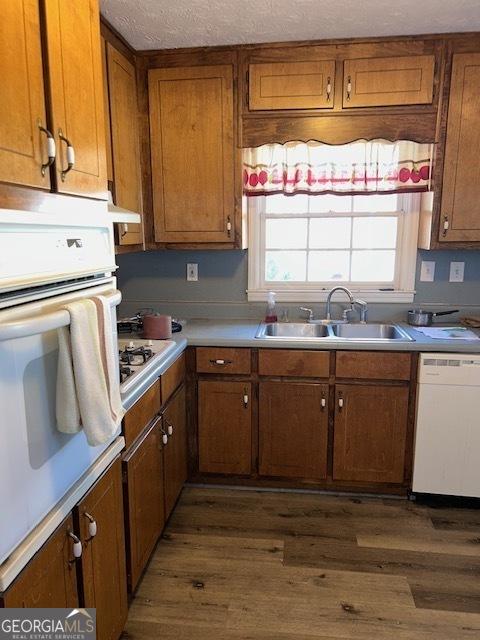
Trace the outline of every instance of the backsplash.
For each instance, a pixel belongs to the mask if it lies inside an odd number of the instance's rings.
[[[147,307],[182,318],[262,318],[265,303],[248,303],[246,294],[247,282],[247,251],[176,251],[165,250],[117,256],[119,286],[124,298],[119,312],[124,315],[130,315],[140,308]],[[459,307],[463,312],[480,313],[480,251],[419,251],[417,255],[417,265],[415,306],[425,305],[432,309]],[[413,305],[388,303],[370,303],[369,308],[369,318],[377,320],[387,319],[398,320],[405,319],[406,310]],[[435,282],[419,282],[421,259],[436,262]],[[464,283],[449,283],[450,261],[465,261]],[[199,282],[186,282],[186,266],[187,262],[198,263]],[[300,314],[297,303],[285,304],[279,303],[279,309],[288,309],[290,318],[296,318]],[[324,303],[310,305],[319,313],[324,311]]]

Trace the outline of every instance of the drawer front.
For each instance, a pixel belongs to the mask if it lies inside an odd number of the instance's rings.
[[[313,377],[325,378],[329,378],[330,358],[330,353],[302,350],[264,349],[259,351],[259,375],[278,376]]]
[[[424,56],[414,56],[358,59],[346,60],[344,64],[344,81],[343,108],[360,107],[370,107],[396,105],[428,104],[432,102],[433,92],[435,58],[432,54]]]
[[[333,109],[333,94],[335,70],[335,62],[331,60],[320,61],[253,64],[249,65],[249,110],[311,109]]]
[[[197,348],[196,353],[196,369],[198,373],[233,374],[250,374],[251,370],[251,353],[250,349],[234,348],[212,348]]]
[[[185,355],[183,352],[165,373],[161,375],[160,381],[161,385],[161,402],[162,406],[165,404],[175,391],[185,379],[186,366],[185,361]]]
[[[336,378],[358,379],[395,380],[410,380],[411,374],[411,353],[360,352],[346,352],[337,352],[336,359]]]
[[[158,379],[128,411],[124,418],[124,434],[127,448],[132,444],[137,437],[160,411],[160,385]]]

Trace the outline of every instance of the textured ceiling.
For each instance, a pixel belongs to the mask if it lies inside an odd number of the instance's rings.
[[[480,0],[332,0],[100,0],[102,13],[136,50],[267,42],[369,36],[395,35],[480,30]]]

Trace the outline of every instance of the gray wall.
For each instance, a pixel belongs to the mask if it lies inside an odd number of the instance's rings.
[[[164,250],[117,256],[119,286],[123,294],[121,313],[129,315],[141,307],[147,307],[179,317],[213,318],[218,317],[247,318],[261,318],[265,307],[264,303],[248,303],[246,294],[247,282],[247,251],[176,251]],[[480,312],[480,251],[418,251],[415,305],[428,305],[430,309],[459,307],[465,312]],[[370,319],[403,319],[407,308],[412,305],[389,304],[370,304]],[[436,261],[435,281],[431,283],[419,282],[420,263],[422,259]],[[448,283],[450,261],[465,261],[465,281],[461,283]],[[194,262],[199,264],[199,282],[186,282],[186,262]],[[279,303],[279,308],[288,307],[291,318],[298,316],[298,304],[287,305]],[[322,312],[324,305],[314,305],[318,313]]]

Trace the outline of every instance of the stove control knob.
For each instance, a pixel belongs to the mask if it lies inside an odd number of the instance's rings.
[[[135,346],[133,341],[130,341],[128,346],[130,347],[128,348],[134,348],[134,346]]]

